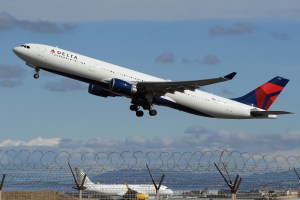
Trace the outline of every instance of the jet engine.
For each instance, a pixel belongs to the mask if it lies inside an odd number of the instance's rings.
[[[121,95],[127,96],[131,96],[131,95],[136,93],[137,91],[137,90],[136,86],[130,83],[123,80],[114,78],[114,79],[111,80],[110,89],[111,92]]]
[[[90,84],[88,90],[89,93],[93,95],[104,97],[112,96],[116,96],[115,95],[108,91],[103,89],[100,85],[94,84]]]

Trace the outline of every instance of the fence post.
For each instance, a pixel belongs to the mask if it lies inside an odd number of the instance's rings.
[[[223,173],[222,173],[220,169],[216,164],[215,162],[214,164],[215,166],[219,172],[230,189],[231,193],[232,200],[236,200],[236,195],[242,181],[242,178],[238,175],[237,175],[235,180],[233,183],[232,180],[230,178],[230,177],[226,168],[225,164],[223,162],[224,169],[228,177],[227,179]]]
[[[147,163],[146,166],[150,175],[152,181],[156,191],[156,200],[159,200],[160,198],[159,194],[159,190],[163,182],[165,175],[164,173],[163,173],[159,183],[158,186],[155,181],[148,165]]]
[[[2,200],[2,187],[3,187],[6,175],[7,174],[3,174],[2,179],[0,186],[0,200]]]
[[[87,188],[84,186],[85,180],[87,175],[83,173],[84,174],[79,174],[80,178],[81,179],[82,177],[82,180],[78,180],[76,179],[79,177],[76,177],[69,162],[68,163],[69,167],[71,171],[74,181],[76,185],[76,187],[73,187],[74,189],[79,190],[79,199],[81,200],[82,198],[82,191],[85,189]],[[81,183],[77,182],[80,181],[81,181]],[[75,169],[76,171],[76,168]]]

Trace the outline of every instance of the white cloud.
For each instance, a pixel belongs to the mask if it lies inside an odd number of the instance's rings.
[[[0,67],[0,79],[8,78],[6,79],[13,78],[19,78],[24,77],[25,73],[25,70],[22,68],[16,65],[7,65],[1,64]]]
[[[113,139],[104,138],[96,137],[98,138],[93,138],[87,141],[88,142],[83,142],[83,146],[81,146],[85,148],[98,149],[111,149],[111,148],[115,149],[120,146],[121,146],[121,141]]]
[[[3,11],[0,10],[0,31],[6,31],[11,29],[18,28],[33,32],[48,33],[61,33],[75,29],[75,25],[70,24],[66,23],[62,24],[61,26],[51,22],[47,20],[33,20],[35,21],[27,20],[20,20]]]
[[[279,134],[263,133],[257,135],[241,132],[232,132],[224,130],[209,130],[205,128],[194,126],[186,129],[182,136],[174,137],[164,137],[149,138],[140,135],[136,135],[121,139],[112,139],[105,137],[96,137],[85,141],[81,140],[54,138],[46,138],[38,137],[28,141],[16,140],[8,140],[0,141],[0,147],[8,148],[15,147],[24,148],[39,147],[37,148],[45,147],[54,148],[57,150],[65,150],[70,152],[75,151],[88,151],[95,152],[104,151],[108,152],[115,151],[159,151],[170,151],[189,152],[222,149],[228,149],[240,152],[280,154],[289,155],[296,155],[297,151],[299,152],[300,132],[294,131]]]
[[[146,140],[147,139],[142,136],[137,135],[130,137],[126,138],[126,143],[128,143],[130,145],[144,145],[146,141]]]
[[[271,32],[272,37],[275,39],[285,41],[289,41],[290,40],[290,36],[288,34],[284,33],[275,32]]]
[[[164,52],[158,56],[155,60],[156,63],[163,63],[165,64],[174,63],[175,59],[175,57],[173,53],[168,51],[166,51]]]
[[[25,76],[25,70],[22,68],[16,65],[10,65],[0,64],[0,87],[12,88],[22,84],[22,81],[21,81]],[[1,28],[1,20],[0,22],[0,30]]]
[[[17,86],[21,85],[21,81],[19,80],[9,79],[5,79],[1,80],[0,78],[0,86],[3,87],[9,88],[13,88]]]
[[[300,138],[300,130],[299,132],[295,131],[292,131],[281,135],[281,139],[287,141],[296,141],[294,140],[298,141]]]
[[[290,160],[294,160],[290,158],[295,156],[297,158],[299,157],[300,147],[297,148],[297,147],[294,148],[286,150],[280,150],[272,152],[273,155],[281,155],[286,157],[290,157],[289,161]]]
[[[173,143],[174,145],[174,143],[173,139],[164,137],[160,139],[160,144],[164,147],[170,147]]]
[[[216,56],[212,54],[210,54],[206,55],[202,60],[202,63],[206,65],[212,65],[219,64],[220,62],[220,61],[217,56]]]
[[[60,138],[46,138],[38,137],[28,141],[16,140],[10,140],[12,139],[5,140],[1,142],[0,143],[0,147],[12,147],[17,146],[32,147],[37,146],[37,147],[41,146],[46,147],[51,147],[58,146],[58,145],[60,142]]]
[[[242,23],[236,23],[231,27],[227,27],[217,26],[209,29],[209,35],[213,36],[228,35],[238,35],[249,34],[253,32],[255,28],[255,27],[251,26],[253,25]]]
[[[31,20],[35,20],[41,17],[45,20],[66,21],[97,20],[146,20],[163,21],[186,20],[221,19],[247,19],[292,20],[300,20],[300,5],[298,0],[291,0],[287,1],[277,0],[266,0],[262,1],[258,0],[225,0],[172,0],[167,1],[157,0],[112,0],[108,1],[102,0],[89,0],[88,2],[79,0],[67,1],[54,0],[45,2],[36,0],[29,0],[25,3],[20,0],[14,1],[5,1],[1,2],[1,9],[21,19]],[[66,15],[66,7],[70,12]],[[51,12],[55,9],[55,13]]]

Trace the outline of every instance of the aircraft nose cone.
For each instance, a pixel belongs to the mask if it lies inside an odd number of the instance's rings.
[[[27,59],[27,54],[28,54],[26,50],[25,52],[23,47],[16,47],[12,49],[15,54],[16,55],[23,60]]]
[[[20,53],[20,48],[19,47],[15,47],[14,49],[13,47],[13,52],[17,55],[21,54]]]

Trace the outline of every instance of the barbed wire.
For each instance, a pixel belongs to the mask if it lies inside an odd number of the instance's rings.
[[[201,172],[211,172],[215,171],[214,162],[218,165],[223,164],[232,172],[241,172],[245,173],[249,172],[254,173],[279,172],[285,170],[289,170],[300,167],[300,156],[289,156],[265,154],[252,153],[224,150],[218,150],[190,152],[156,152],[152,151],[146,152],[140,151],[130,152],[132,151],[114,152],[71,152],[63,151],[57,152],[53,151],[29,150],[19,150],[9,149],[7,150],[0,150],[0,169],[17,169],[21,170],[42,169],[68,169],[68,161],[74,165],[88,168],[92,168],[98,172],[110,170],[131,169],[144,169],[146,164],[155,169],[159,169],[163,171],[178,171]]]
[[[292,169],[300,169],[300,157],[277,155],[252,153],[224,150],[218,150],[190,152],[159,152],[151,151],[145,152],[141,151],[103,152],[75,152],[61,151],[23,150],[7,149],[5,150],[0,150],[0,173],[7,173],[6,189],[15,190],[27,190],[46,189],[67,191],[71,190],[74,183],[72,175],[68,165],[68,161],[74,169],[74,166],[79,167],[94,181],[99,181],[105,183],[152,183],[146,168],[146,163],[155,174],[166,174],[165,184],[174,189],[201,188],[217,188],[228,189],[214,165],[215,162],[221,169],[225,166],[231,175],[241,174],[244,178],[242,188],[246,190],[252,189],[299,188],[299,181]]]

